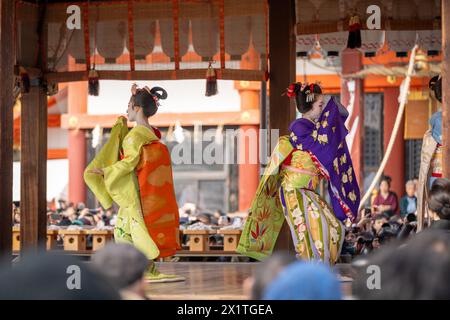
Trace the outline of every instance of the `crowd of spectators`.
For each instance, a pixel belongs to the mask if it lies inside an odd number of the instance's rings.
[[[49,226],[64,227],[75,226],[95,228],[109,227],[113,227],[117,216],[116,211],[112,208],[105,210],[100,207],[93,209],[88,209],[84,203],[75,204],[71,202],[67,202],[63,200],[49,202],[47,205],[47,225]],[[20,224],[20,203],[14,202],[12,211],[13,213],[12,220],[14,225]]]

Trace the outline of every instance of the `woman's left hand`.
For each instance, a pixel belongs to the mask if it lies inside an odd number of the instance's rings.
[[[103,176],[104,174],[103,170],[98,168],[93,168],[88,171],[90,173],[101,175]]]

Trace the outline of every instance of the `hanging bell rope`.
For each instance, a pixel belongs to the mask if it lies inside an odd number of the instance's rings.
[[[360,205],[358,211],[360,211],[363,206],[370,196],[372,192],[379,180],[390,156],[403,116],[404,111],[407,100],[408,92],[409,91],[411,78],[413,74],[414,69],[414,65],[416,54],[418,48],[417,41],[412,50],[405,79],[401,86],[400,94],[399,99],[400,104],[396,118],[393,130],[385,153],[379,168],[371,184],[361,200]]]

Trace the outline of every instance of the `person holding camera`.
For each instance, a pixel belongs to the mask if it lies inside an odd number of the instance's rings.
[[[417,230],[417,221],[416,214],[414,213],[408,213],[403,220],[403,225],[398,235],[398,239],[403,240],[407,238],[411,233],[412,232]]]

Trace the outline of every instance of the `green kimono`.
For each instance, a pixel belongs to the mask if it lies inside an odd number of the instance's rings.
[[[290,228],[295,249],[299,258],[306,260],[317,260],[329,264],[335,264],[339,256],[345,235],[344,226],[334,214],[332,209],[315,191],[322,176],[320,169],[309,153],[305,151],[293,148],[288,136],[282,136],[272,155],[268,166],[261,180],[251,207],[237,250],[240,253],[258,260],[263,260],[271,254],[285,219]],[[289,164],[282,163],[290,156]]]
[[[155,259],[159,254],[159,249],[151,237],[145,224],[140,201],[139,187],[135,170],[140,160],[140,153],[143,146],[152,142],[158,139],[156,135],[150,129],[143,126],[137,126],[128,132],[126,118],[120,117],[111,130],[111,137],[95,158],[87,167],[84,173],[84,180],[105,209],[111,207],[113,201],[117,203],[120,207],[117,218],[117,222],[114,231],[114,237],[116,242],[123,242],[132,244],[146,255],[150,259]],[[104,177],[88,172],[93,168],[101,168],[104,173]],[[121,147],[123,150],[123,160],[119,156]]]
[[[279,141],[272,154],[271,159],[262,177],[250,208],[249,215],[243,230],[237,250],[240,253],[258,260],[262,260],[271,255],[273,249],[284,221],[284,214],[278,195],[278,189],[280,181],[279,168],[281,164],[291,152],[293,148],[288,136],[281,136]],[[252,238],[252,233],[257,235],[256,239]]]

